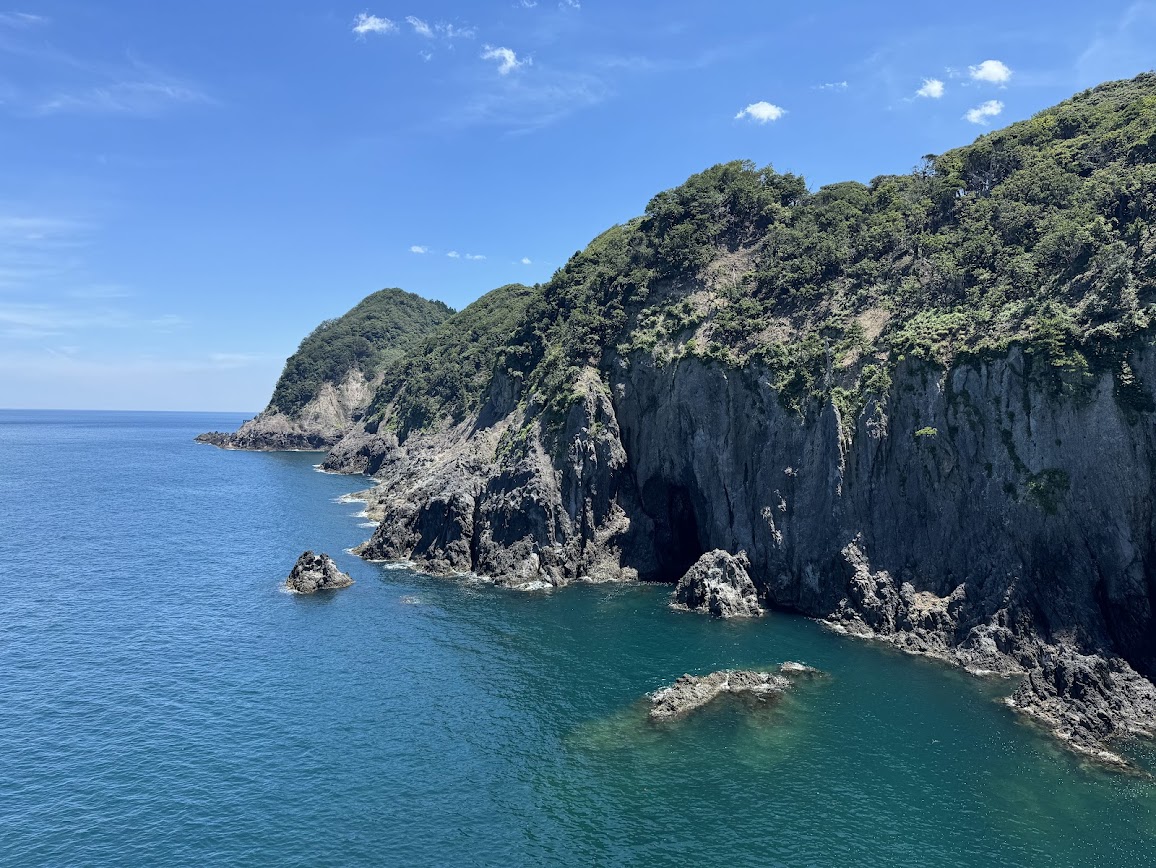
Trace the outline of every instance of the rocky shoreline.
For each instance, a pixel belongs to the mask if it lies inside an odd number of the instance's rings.
[[[273,432],[223,432],[214,431],[203,433],[194,438],[196,442],[228,450],[249,451],[276,451],[327,452],[335,443],[337,439],[314,434]]]
[[[255,417],[244,422],[236,432],[207,432],[196,437],[196,441],[226,449],[261,451],[328,451],[340,442],[362,416],[373,395],[380,376],[368,378],[358,369],[349,370],[340,382],[325,382],[305,405],[290,415],[272,406],[268,407]]]

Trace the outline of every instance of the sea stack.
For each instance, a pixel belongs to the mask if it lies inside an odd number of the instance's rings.
[[[748,573],[750,563],[745,552],[734,555],[722,550],[716,549],[701,556],[679,581],[672,597],[672,607],[709,614],[717,618],[758,617],[764,613],[758,601],[757,589]]]
[[[295,593],[310,594],[320,591],[344,588],[353,584],[353,580],[338,569],[333,559],[324,553],[318,554],[307,550],[300,556],[286,581],[286,587]]]

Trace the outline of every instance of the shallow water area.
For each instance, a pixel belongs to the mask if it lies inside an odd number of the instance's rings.
[[[347,553],[369,533],[343,496],[367,486],[366,480],[314,472],[317,453],[234,453],[191,442],[195,433],[236,428],[242,415],[0,412],[0,554],[10,580],[0,616],[0,861],[24,865],[166,863],[239,865],[394,864],[839,865],[852,864],[1156,865],[1156,783],[1090,766],[1021,720],[998,700],[1011,686],[826,631],[813,622],[777,613],[755,622],[717,622],[668,609],[666,588],[644,586],[577,586],[552,594],[525,594],[475,582],[427,578],[401,566],[366,563]],[[766,668],[790,659],[829,673],[760,708],[726,700],[660,727],[647,722],[642,697],[682,675],[724,668]],[[357,582],[350,589],[308,597],[282,593],[283,579],[304,549],[328,552]],[[1138,745],[1132,753],[1151,769],[1153,745]]]

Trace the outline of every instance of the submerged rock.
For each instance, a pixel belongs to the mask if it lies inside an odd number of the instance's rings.
[[[778,673],[746,670],[723,670],[704,676],[684,675],[673,684],[649,695],[650,708],[648,716],[651,721],[657,722],[679,717],[703,707],[724,694],[745,695],[761,701],[782,694],[792,686],[792,679],[821,675],[820,671],[793,661],[782,664]]]
[[[300,556],[286,581],[286,586],[293,592],[304,594],[311,594],[318,591],[344,588],[353,584],[353,580],[338,569],[332,558],[325,554],[316,554],[311,551],[306,551]]]
[[[744,551],[735,556],[719,548],[701,556],[679,581],[672,596],[672,606],[697,612],[708,613],[718,618],[757,617],[763,614],[755,585],[748,573],[750,562]]]

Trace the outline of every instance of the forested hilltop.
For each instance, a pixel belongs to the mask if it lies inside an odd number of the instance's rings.
[[[384,289],[368,296],[343,316],[324,321],[302,341],[297,351],[288,360],[271,397],[270,408],[289,415],[294,414],[316,397],[323,383],[339,383],[352,369],[377,376],[392,362],[403,358],[454,311],[441,301],[432,301],[399,289]]]
[[[225,447],[259,449],[320,449],[331,445],[362,416],[386,370],[393,363],[403,359],[454,312],[446,304],[397,289],[385,289],[371,294],[342,316],[324,321],[308,335],[286,363],[267,408],[234,434],[210,433],[198,439]]]
[[[672,583],[721,549],[748,567],[760,603],[825,619],[832,627],[981,670],[1023,677],[1012,702],[1078,749],[1112,762],[1114,739],[1156,730],[1156,637],[1156,356],[1152,325],[1156,281],[1156,75],[1105,84],[960,149],[925,157],[912,173],[808,190],[802,178],[739,161],[716,166],[655,197],[641,217],[603,233],[540,287],[500,290],[461,312],[386,373],[371,410],[329,453],[326,468],[378,475],[370,511],[381,523],[362,552],[370,558],[403,559],[436,574],[471,572],[521,588],[638,578]]]

